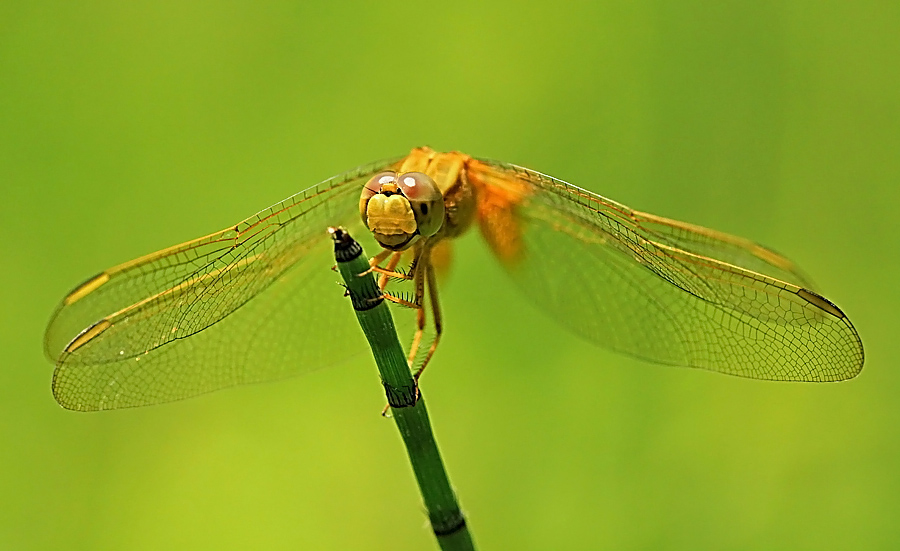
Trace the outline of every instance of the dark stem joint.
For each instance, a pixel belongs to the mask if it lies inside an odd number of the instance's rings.
[[[370,310],[380,305],[384,300],[384,298],[376,284],[371,288],[365,289],[363,293],[358,293],[353,291],[348,288],[348,292],[350,296],[352,305],[355,311],[360,312]]]
[[[466,521],[461,512],[457,511],[456,519],[451,519],[452,523],[449,522],[441,526],[439,526],[433,523],[432,525],[434,534],[438,537],[443,537],[451,535],[461,530],[466,527]]]
[[[384,381],[382,381],[389,406],[392,408],[402,408],[415,406],[420,395],[417,387],[413,386],[395,387]]]

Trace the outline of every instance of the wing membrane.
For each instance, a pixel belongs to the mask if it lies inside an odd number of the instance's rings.
[[[359,189],[371,175],[394,165],[395,159],[364,166],[320,183],[225,230],[128,262],[99,274],[70,293],[57,308],[45,335],[45,351],[58,361],[53,384],[56,400],[69,409],[89,410],[136,406],[179,399],[232,385],[274,379],[315,368],[347,356],[347,344],[335,337],[358,332],[331,270],[333,258],[325,230],[330,224],[356,228],[355,236],[365,238],[357,212]]]
[[[770,249],[747,239],[706,228],[638,211],[632,211],[634,218],[642,227],[656,236],[658,243],[675,247],[737,266],[810,289],[815,288],[807,276],[790,260]]]
[[[701,368],[750,378],[792,381],[834,381],[854,377],[863,366],[863,350],[857,332],[843,312],[820,295],[804,287],[806,279],[790,261],[747,240],[636,211],[625,206],[546,175],[512,165],[483,160],[470,166],[470,176],[478,185],[504,187],[503,194],[518,189],[518,205],[514,209],[523,254],[508,257],[504,265],[530,298],[575,332],[596,343],[655,362]]]

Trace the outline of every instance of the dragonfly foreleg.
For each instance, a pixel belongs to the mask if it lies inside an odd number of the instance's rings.
[[[376,267],[382,263],[386,258],[392,254],[396,254],[395,252],[388,249],[384,249],[369,259],[370,268]]]
[[[400,252],[393,252],[390,259],[385,267],[386,272],[380,274],[378,284],[381,290],[384,291],[391,280],[392,275],[395,271],[397,265],[401,259],[402,253]]]
[[[412,275],[397,270],[396,268],[402,256],[402,251],[391,251],[386,249],[378,254],[370,260],[370,268],[359,275],[367,275],[374,272],[380,274],[378,285],[383,291],[387,285],[390,279],[409,280],[413,279]],[[390,259],[384,269],[378,265],[385,260],[390,255]]]

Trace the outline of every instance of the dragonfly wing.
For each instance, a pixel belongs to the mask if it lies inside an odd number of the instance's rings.
[[[634,219],[660,243],[687,251],[696,255],[708,257],[740,267],[809,289],[815,288],[808,276],[801,271],[792,261],[772,250],[747,239],[707,228],[638,211],[632,211]]]
[[[854,377],[863,366],[863,350],[857,332],[844,313],[825,298],[799,284],[806,280],[792,264],[765,248],[741,250],[749,241],[634,211],[625,206],[546,175],[512,165],[483,160],[471,163],[467,174],[479,191],[479,221],[487,240],[527,295],[571,330],[598,344],[655,362],[701,368],[756,379],[800,381],[834,381]],[[481,204],[507,204],[513,218],[497,221],[490,208],[482,209]]]
[[[326,230],[331,225],[350,227],[358,238],[366,237],[357,213],[359,189],[371,175],[397,164],[395,159],[364,166],[307,189],[225,230],[132,261],[101,273],[72,291],[57,308],[45,335],[45,351],[58,362],[53,381],[54,395],[65,408],[84,410],[111,409],[171,401],[238,384],[275,379],[320,367],[347,357],[354,349],[337,337],[358,332],[351,309],[345,304],[336,274],[329,269],[335,263]]]

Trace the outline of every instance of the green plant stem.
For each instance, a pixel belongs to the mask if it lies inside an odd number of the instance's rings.
[[[368,340],[377,364],[390,408],[404,443],[427,510],[430,522],[441,549],[445,551],[474,550],[474,545],[442,461],[430,424],[424,400],[413,378],[395,329],[390,311],[372,273],[360,275],[369,269],[369,263],[360,245],[343,229],[330,228],[335,245],[335,258],[359,322]]]

